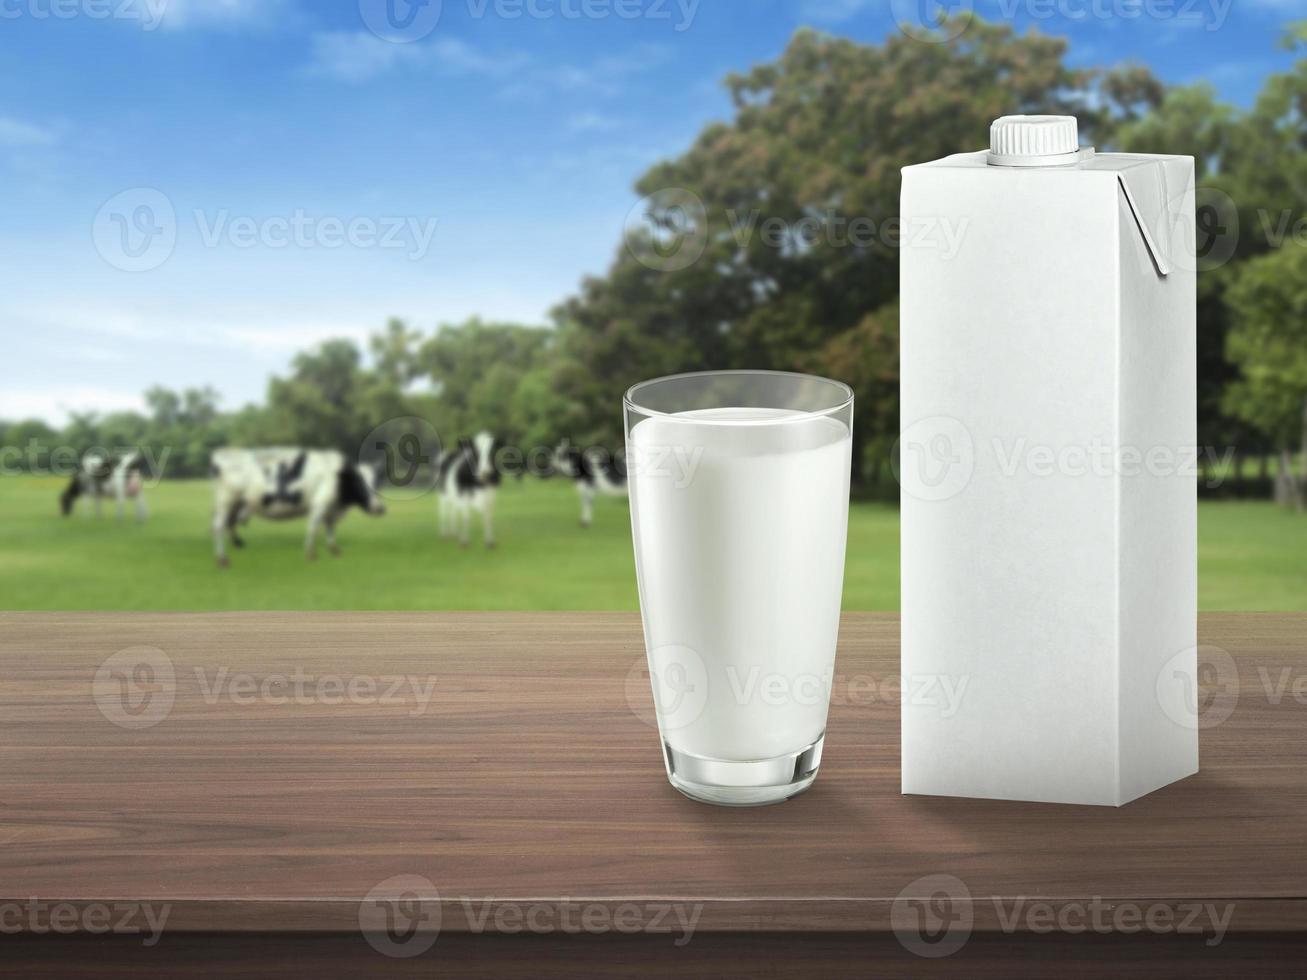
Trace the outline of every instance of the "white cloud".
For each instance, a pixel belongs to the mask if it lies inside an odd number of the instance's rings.
[[[260,318],[237,311],[221,316],[199,316],[161,311],[141,312],[123,308],[113,309],[102,304],[90,305],[66,304],[42,307],[17,307],[14,312],[22,319],[50,328],[73,330],[115,341],[133,356],[138,355],[142,344],[187,346],[260,354],[281,354],[297,352],[329,339],[344,337],[363,343],[373,331],[374,322],[366,319],[346,320],[328,318],[299,321],[282,319],[273,314]],[[101,363],[117,352],[100,346],[88,348],[79,342],[68,347],[67,359]]]
[[[168,322],[150,323],[138,313],[122,309],[112,309],[102,304],[59,303],[52,305],[11,307],[6,311],[15,317],[33,322],[42,326],[77,330],[115,339],[132,340],[149,340],[166,338],[170,335]]]
[[[349,339],[361,345],[376,331],[374,327],[348,323],[311,322],[307,323],[282,323],[263,325],[245,325],[224,327],[221,331],[222,336],[233,346],[250,350],[257,354],[283,354],[297,353],[315,347],[328,340],[337,339]]]
[[[77,345],[79,346],[57,347],[47,348],[47,355],[58,359],[78,362],[108,364],[125,362],[128,358],[123,351],[104,347]]]
[[[596,72],[602,75],[623,76],[645,72],[658,67],[670,60],[673,52],[667,45],[650,43],[644,43],[624,52],[603,57],[596,62]]]
[[[386,41],[370,33],[360,32],[318,32],[311,37],[312,56],[306,71],[312,75],[325,76],[348,82],[363,82],[401,67],[431,69],[454,75],[476,75],[490,77],[502,77],[522,69],[528,60],[520,53],[489,54],[454,38],[442,38],[428,44],[397,44]]]
[[[418,61],[421,53],[412,46],[389,43],[366,32],[322,32],[311,36],[312,58],[307,70],[310,74],[326,76],[349,82],[361,82],[382,74],[402,63]]]
[[[396,70],[429,70],[455,76],[475,76],[502,81],[502,97],[536,100],[554,93],[595,95],[608,98],[620,95],[625,80],[658,67],[670,59],[672,52],[666,45],[642,44],[620,53],[604,56],[585,68],[570,64],[533,65],[530,56],[520,51],[487,51],[455,38],[443,37],[424,43],[394,44],[365,31],[316,32],[311,39],[311,56],[305,73],[354,83],[365,82]]]
[[[41,418],[56,425],[66,423],[72,413],[128,411],[145,411],[143,396],[138,392],[102,386],[61,384],[44,384],[39,387],[26,388],[6,386],[0,393],[0,418],[16,420],[31,418]]]
[[[527,57],[515,52],[498,55],[488,55],[457,39],[445,38],[437,41],[430,47],[435,64],[452,72],[493,76],[508,74],[520,69],[527,63]]]
[[[572,132],[605,132],[614,130],[622,126],[619,119],[596,112],[584,112],[573,116],[567,121],[567,129]]]
[[[803,0],[800,6],[800,18],[824,22],[843,22],[855,16],[873,5],[872,0]]]
[[[49,145],[57,141],[57,134],[51,129],[11,117],[0,116],[0,145],[8,147],[24,147]]]
[[[205,28],[228,28],[252,26],[267,26],[292,18],[291,0],[147,0],[150,6],[158,10],[159,23],[165,28],[174,29]]]
[[[672,51],[667,46],[658,44],[641,44],[627,51],[599,58],[591,67],[583,68],[566,64],[556,64],[528,73],[503,89],[501,95],[509,99],[537,100],[547,95],[551,89],[565,94],[586,93],[611,98],[621,94],[625,83],[630,77],[647,72],[664,64],[672,57]]]

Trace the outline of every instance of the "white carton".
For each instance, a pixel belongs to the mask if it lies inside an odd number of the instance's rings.
[[[1193,251],[1193,162],[1191,157],[1102,154],[1077,148],[1075,120],[1068,117],[1008,117],[995,124],[991,149],[903,169],[901,296],[902,668],[902,792],[911,793],[1118,806],[1196,771],[1196,268]]]

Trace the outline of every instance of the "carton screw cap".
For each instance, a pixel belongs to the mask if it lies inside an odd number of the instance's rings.
[[[990,162],[996,165],[1017,166],[1035,166],[1055,164],[1072,160],[1079,151],[1078,124],[1075,117],[1046,115],[1013,115],[999,118],[992,123],[990,134]]]

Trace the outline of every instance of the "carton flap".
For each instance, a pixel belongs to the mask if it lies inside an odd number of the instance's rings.
[[[1167,217],[1169,202],[1165,168],[1160,166],[1141,166],[1119,171],[1117,175],[1121,190],[1132,213],[1139,231],[1159,274],[1164,277],[1171,273],[1170,257],[1165,250],[1161,232],[1168,227]]]

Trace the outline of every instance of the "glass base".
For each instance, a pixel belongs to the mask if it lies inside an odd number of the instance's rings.
[[[805,791],[815,780],[821,759],[824,735],[800,751],[770,759],[743,762],[720,760],[690,754],[675,749],[664,739],[663,746],[669,780],[676,789],[689,798],[705,803],[727,806],[760,806],[782,802]]]

